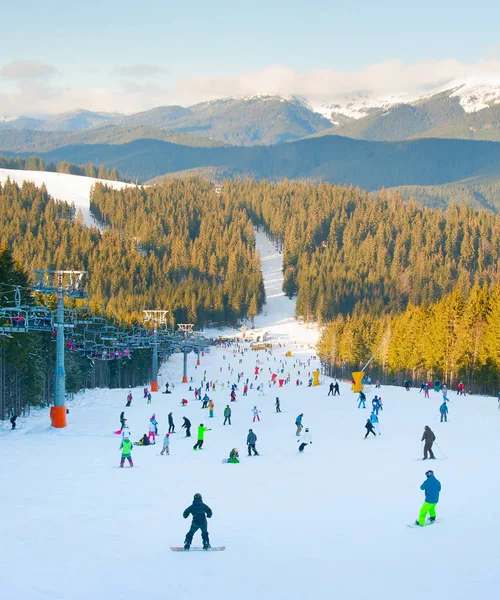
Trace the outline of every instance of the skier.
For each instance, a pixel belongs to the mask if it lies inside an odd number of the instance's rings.
[[[298,415],[296,419],[295,424],[297,428],[296,433],[297,436],[300,436],[303,426],[302,425],[302,421],[303,413],[300,413],[300,415]]]
[[[192,521],[190,529],[186,535],[184,546],[184,550],[189,551],[193,537],[197,530],[200,529],[203,543],[203,549],[207,551],[210,547],[206,517],[211,518],[212,516],[212,510],[202,502],[202,494],[196,493],[193,498],[193,503],[183,512],[183,516],[185,519],[192,515]]]
[[[206,393],[204,397],[203,398],[202,408],[201,406],[202,410],[203,409],[208,407],[209,399],[208,395]]]
[[[260,423],[260,419],[259,415],[260,411],[258,410],[256,406],[254,406],[252,410],[253,416],[253,422],[255,422],[256,418]]]
[[[430,459],[435,459],[435,457],[432,450],[432,446],[435,440],[435,435],[432,431],[429,426],[425,426],[421,441],[424,441],[424,455],[423,460],[426,460],[428,457],[428,452],[430,455]]]
[[[279,397],[276,397],[275,408],[276,408],[276,412],[279,413],[281,412],[280,405],[280,401]],[[500,406],[500,400],[499,402],[499,408]]]
[[[378,396],[375,396],[372,401],[372,411],[376,413],[378,416],[379,409],[379,405]]]
[[[121,423],[120,432],[122,431],[125,425],[125,422],[126,420],[124,416],[125,412],[123,411],[122,411],[119,418]]]
[[[439,409],[440,411],[440,422],[444,422],[443,421],[447,422],[447,417],[448,409],[446,401],[443,401],[443,402]]]
[[[152,398],[151,394],[152,393],[148,392],[147,399],[147,404],[151,404]]]
[[[132,394],[129,390],[127,397],[126,407],[130,407],[131,406],[132,398]]]
[[[228,463],[236,464],[240,462],[239,459],[239,453],[237,449],[235,448],[234,448],[230,451],[229,456]]]
[[[336,395],[340,395],[339,387],[339,383],[336,381],[334,385],[334,396]]]
[[[445,385],[444,384],[441,391],[442,393],[444,403],[448,401],[447,393],[447,389]]]
[[[168,415],[168,422],[169,426],[168,433],[175,433],[175,427],[173,419],[173,414],[171,411]]]
[[[465,395],[465,386],[462,381],[460,381],[458,387],[458,395]]]
[[[155,435],[158,435],[158,422],[157,422],[155,414],[153,414],[150,420],[151,422],[154,426],[154,431]]]
[[[257,438],[256,434],[251,430],[253,429],[249,429],[249,432],[247,436],[248,455],[250,458],[251,454],[251,450],[252,452],[253,450],[254,456],[259,455],[255,447],[257,439]]]
[[[122,450],[120,465],[122,469],[124,465],[125,459],[129,459],[128,460],[130,467],[133,467],[133,462],[131,457],[131,453],[133,446],[130,440],[129,435],[125,435],[121,448]]]
[[[377,379],[375,383],[375,387],[376,389],[380,389],[381,385],[379,380]]]
[[[209,417],[212,418],[213,418],[214,414],[213,412],[214,410],[214,404],[213,400],[210,400],[208,405],[209,411]]]
[[[379,425],[379,421],[378,417],[375,412],[372,412],[370,416],[370,422],[372,423],[373,427],[380,436],[381,434]]]
[[[329,386],[329,391],[327,395],[330,396],[330,395],[334,395],[334,384],[332,381]]]
[[[236,394],[234,388],[231,392],[230,396],[231,402],[235,402],[236,400]]]
[[[163,447],[160,453],[162,456],[165,452],[165,454],[169,455],[170,435],[169,433],[166,433],[163,442]]]
[[[201,451],[204,441],[204,434],[206,431],[210,431],[210,429],[205,427],[204,426],[202,422],[198,427],[197,442],[193,447],[193,450],[197,450],[200,449]]]
[[[14,430],[16,427],[16,421],[18,417],[15,413],[11,418],[10,421],[12,428],[11,426],[11,430]]]
[[[147,387],[145,387],[143,391],[144,391],[144,398],[147,398],[149,391]]]
[[[368,436],[370,432],[371,433],[376,437],[376,434],[374,430],[373,425],[370,419],[369,417],[366,422],[365,427],[367,431],[365,436],[364,437],[365,440]]]
[[[227,425],[226,424],[227,421],[230,426],[231,424],[231,410],[229,406],[228,404],[224,410],[224,421],[223,425]]]
[[[308,428],[305,428],[305,432],[301,439],[302,440],[297,440],[297,443],[300,443],[299,449],[298,449],[301,454],[304,450],[304,449],[308,444],[312,444],[312,438]]]
[[[359,392],[358,401],[359,399],[358,406],[358,410],[363,404],[362,408],[365,408],[366,410],[366,395],[364,394],[365,393],[361,391]]]
[[[180,427],[186,429],[186,436],[184,437],[191,437],[190,428],[191,430],[191,423],[189,419],[185,417],[183,417],[183,419],[184,421],[182,426]]]
[[[427,478],[419,488],[425,492],[425,500],[421,508],[418,519],[415,521],[415,525],[424,526],[427,513],[429,513],[429,520],[431,523],[435,522],[436,516],[435,507],[439,500],[439,494],[441,490],[441,483],[436,479],[432,470],[428,470],[425,474]]]
[[[428,383],[425,383],[424,388],[424,398],[429,398],[429,387]]]

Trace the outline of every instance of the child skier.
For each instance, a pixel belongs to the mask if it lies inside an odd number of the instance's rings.
[[[428,470],[425,474],[427,478],[419,488],[425,492],[425,500],[421,508],[419,516],[414,525],[424,526],[427,513],[429,513],[429,521],[434,522],[436,518],[436,514],[435,507],[439,500],[439,494],[441,490],[441,483],[436,479],[432,470]]]
[[[256,406],[254,406],[252,410],[253,414],[253,422],[255,422],[255,420],[260,421],[260,419],[259,415],[260,411],[258,410]]]
[[[368,436],[370,432],[371,433],[376,437],[376,434],[374,430],[372,422],[371,423],[370,418],[368,418],[366,423],[365,426],[365,427],[367,431],[365,436],[364,437],[365,440]]]
[[[443,421],[447,422],[447,419],[448,409],[446,401],[443,401],[443,402],[439,409],[440,411],[440,422],[444,422]]]
[[[162,456],[165,452],[165,454],[169,455],[170,435],[169,433],[166,433],[163,442],[163,447],[160,453]]]
[[[131,457],[131,453],[133,446],[128,435],[126,435],[121,446],[122,452],[121,456],[120,467],[123,468],[125,459],[127,459],[130,467],[133,467],[133,462]]]

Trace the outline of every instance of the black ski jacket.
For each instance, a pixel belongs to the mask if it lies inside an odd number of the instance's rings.
[[[201,499],[194,499],[192,505],[185,509],[183,513],[183,518],[188,518],[191,513],[194,523],[206,523],[206,517],[211,518],[212,516],[212,510],[208,506],[203,503]]]
[[[182,417],[184,418],[184,422],[181,428],[189,428],[191,427],[191,423],[188,418]]]

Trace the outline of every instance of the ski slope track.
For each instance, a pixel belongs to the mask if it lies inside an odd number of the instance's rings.
[[[160,368],[160,390],[167,381],[175,384],[173,395],[154,394],[151,406],[142,397],[142,388],[133,389],[133,406],[125,408],[127,389],[82,391],[69,406],[67,429],[51,429],[47,409],[19,421],[19,430],[11,431],[7,422],[0,431],[0,529],[2,541],[0,591],[1,600],[108,600],[143,597],[182,600],[366,600],[493,600],[500,597],[498,560],[500,477],[499,412],[495,398],[449,394],[449,423],[438,423],[441,395],[433,392],[428,400],[417,389],[383,386],[382,435],[364,440],[364,425],[370,411],[359,408],[348,383],[340,382],[341,397],[327,397],[329,379],[322,376],[320,387],[295,386],[297,377],[307,383],[308,373],[318,366],[313,347],[319,332],[301,326],[293,320],[294,302],[281,293],[281,256],[261,233],[257,236],[269,302],[255,325],[266,329],[276,343],[272,354],[247,350],[242,357],[226,349],[211,349],[196,369],[196,356],[188,356],[188,373],[198,385],[206,370],[208,380],[217,380],[214,418],[210,418],[181,381],[183,356],[176,354]],[[135,442],[147,431],[150,415],[157,414],[161,441],[166,430],[168,413],[172,411],[178,432],[184,415],[191,419],[193,438],[172,435],[171,456],[159,456],[161,445],[133,448],[134,468],[120,469],[119,437],[113,433],[124,409]],[[214,512],[208,523],[212,546],[226,546],[225,552],[172,553],[169,547],[182,545],[190,522],[181,516],[197,491]],[[435,527],[409,529],[424,499],[420,486],[431,467],[443,485]],[[253,389],[243,398],[241,383],[232,410],[232,426],[223,426],[223,409],[229,402],[228,382],[236,382],[238,370],[255,383],[264,383],[265,396]],[[437,435],[436,461],[420,462],[423,426],[429,425]],[[293,421],[300,412],[314,442],[300,455]],[[268,388],[270,374],[284,361],[285,376],[289,371],[293,383],[281,389]],[[246,457],[246,436],[250,427],[256,432],[259,457]],[[208,425],[203,451],[192,451],[198,424]],[[221,464],[233,446],[240,449],[241,464]],[[252,406],[259,408],[261,421],[252,424]],[[257,359],[263,370],[256,382],[253,374]],[[280,396],[282,413],[274,413],[275,397]],[[217,334],[239,335],[236,330],[218,330]],[[183,396],[190,400],[186,409],[179,406]],[[192,544],[199,546],[201,541],[197,532]]]
[[[0,169],[0,183],[3,184],[8,178],[12,181],[22,185],[24,181],[28,181],[32,182],[39,187],[43,184],[45,184],[48,194],[52,196],[55,200],[66,201],[75,205],[76,209],[82,211],[83,219],[87,226],[98,226],[98,222],[94,219],[90,212],[90,192],[93,185],[99,182],[114,188],[119,189],[131,185],[127,183],[93,178],[68,174],[39,171],[4,169]]]

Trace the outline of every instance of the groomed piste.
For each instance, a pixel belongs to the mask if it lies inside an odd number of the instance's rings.
[[[132,389],[133,403],[125,409],[127,389],[82,391],[69,406],[68,428],[51,429],[47,409],[18,420],[18,430],[10,431],[8,422],[0,432],[0,529],[2,538],[0,596],[4,600],[159,598],[185,600],[279,600],[340,599],[429,600],[494,599],[500,595],[497,555],[500,446],[498,436],[500,414],[495,398],[450,394],[448,423],[439,423],[440,394],[431,391],[428,400],[416,389],[388,386],[367,393],[367,409],[360,408],[348,382],[340,381],[340,396],[327,396],[330,379],[322,376],[318,387],[307,387],[310,372],[319,367],[314,348],[318,332],[295,323],[293,302],[281,293],[281,256],[261,233],[258,237],[268,301],[265,313],[254,324],[269,333],[272,351],[251,351],[249,342],[211,349],[196,367],[196,355],[188,356],[188,373],[194,388],[203,380],[215,382],[213,418],[182,382],[182,355],[175,355],[160,368],[159,389],[174,383],[173,394],[155,393],[147,405],[141,388]],[[225,546],[225,552],[170,552],[170,546],[182,546],[191,521],[181,516],[197,492],[214,512],[207,525],[212,546]],[[134,468],[120,467],[119,415],[123,410],[134,442],[148,432],[150,417],[155,413],[159,431],[156,445],[132,449]],[[420,486],[431,467],[442,485],[435,526],[411,529],[424,498]],[[374,392],[383,396],[383,410],[379,414],[381,434],[364,439],[366,421]],[[421,438],[426,424],[434,431],[436,460],[422,462]],[[313,440],[299,455],[295,419],[300,412]],[[168,456],[159,454],[171,411],[175,425]],[[258,456],[248,457],[246,442],[250,427],[256,433]],[[202,451],[192,451],[200,423],[207,427]],[[273,371],[291,379],[283,388],[268,385]],[[222,464],[233,447],[239,450],[240,464]],[[207,336],[239,336],[242,332],[229,330],[205,331]],[[231,425],[223,425],[223,410],[229,403],[232,410]],[[184,415],[192,422],[191,439],[181,427]],[[236,402],[230,403],[230,385],[237,382]],[[245,379],[255,386],[243,397]],[[281,413],[275,413],[275,398],[280,397]],[[253,421],[253,406],[259,410],[260,421]],[[201,546],[199,531],[192,545]],[[255,380],[255,366],[262,370]]]

